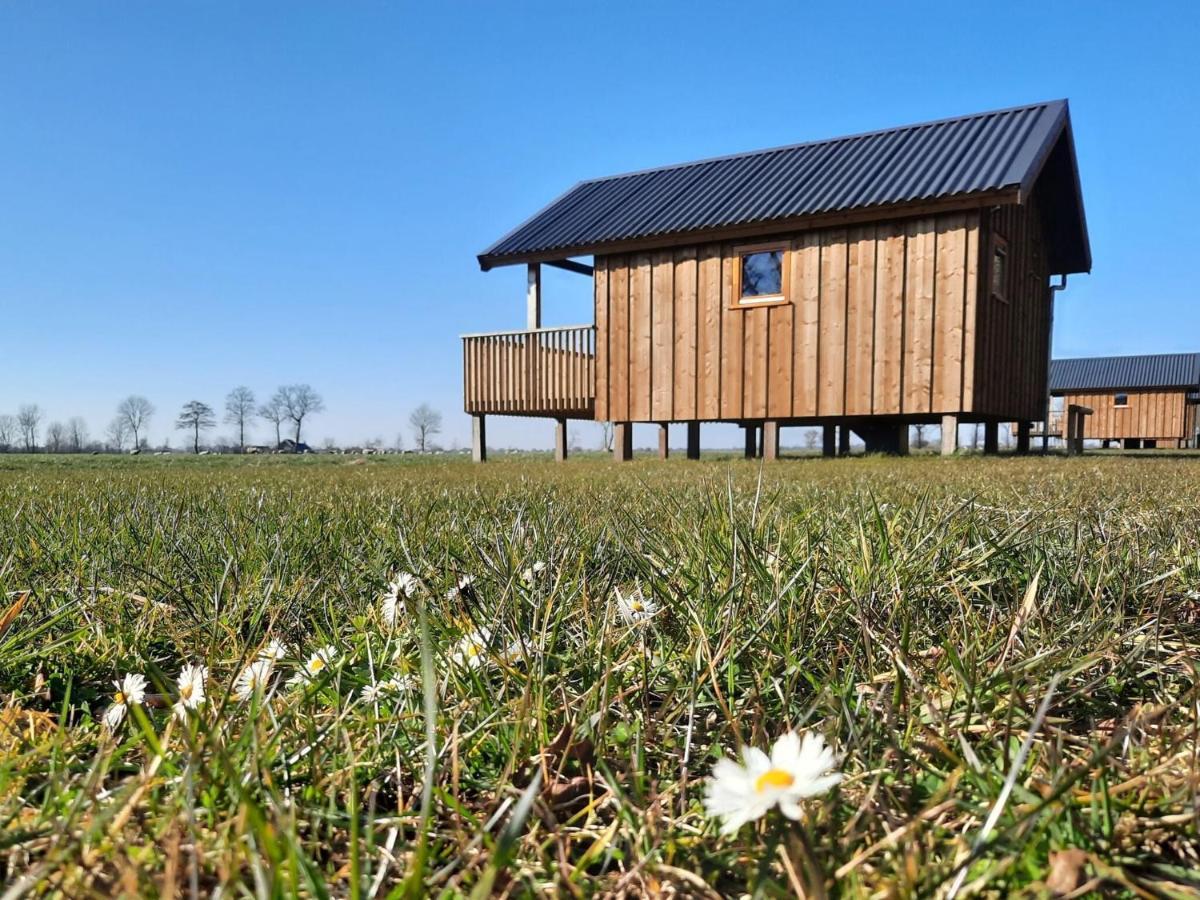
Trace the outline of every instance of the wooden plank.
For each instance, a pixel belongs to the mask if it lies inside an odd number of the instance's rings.
[[[875,327],[872,412],[877,415],[893,415],[901,412],[901,389],[904,359],[903,352],[904,329],[906,236],[901,225],[887,222],[877,229]]]
[[[651,339],[651,322],[652,308],[651,257],[643,252],[633,257],[630,273],[629,304],[630,356],[630,369],[629,420],[650,421],[652,380],[651,367],[652,348]]]
[[[874,347],[876,271],[876,230],[874,225],[851,229],[848,236],[846,355],[846,414],[851,415],[870,415],[872,410]]]
[[[700,306],[698,318],[698,343],[697,400],[699,418],[712,420],[720,417],[721,343],[722,304],[721,285],[721,264],[720,249],[718,245],[707,245],[700,250],[698,268],[698,302]]]
[[[791,291],[797,302],[793,375],[793,415],[800,417],[817,416],[818,376],[818,355],[820,335],[821,239],[819,231],[802,234],[793,244],[791,252]]]
[[[822,239],[820,270],[818,373],[818,416],[844,415],[846,378],[847,257],[847,231],[839,229],[824,233]]]
[[[743,361],[743,414],[749,418],[761,419],[766,416],[767,402],[768,335],[769,307],[743,310],[744,346]]]
[[[793,341],[794,315],[794,303],[789,303],[768,308],[768,356],[769,370],[767,376],[767,414],[773,418],[790,418],[792,414],[793,393],[792,380],[792,370],[794,358]]]
[[[609,299],[608,295],[609,259],[602,257],[596,257],[594,269],[595,337],[594,380],[595,418],[599,421],[609,420],[608,372],[609,356]]]
[[[961,406],[963,410],[975,410],[974,379],[976,357],[979,275],[980,230],[978,213],[969,213],[966,218],[966,247],[965,260]]]
[[[721,418],[738,419],[743,418],[743,394],[744,322],[745,310],[730,308],[730,299],[732,295],[736,258],[723,245],[721,259],[721,393],[720,414]]]
[[[963,329],[965,308],[964,281],[967,248],[965,215],[953,215],[939,218],[937,226],[936,287],[934,331],[932,349],[934,365],[931,408],[935,413],[954,413],[962,410]]]
[[[674,260],[672,251],[660,251],[652,256],[651,285],[651,401],[650,418],[656,421],[669,421],[672,417],[674,378]]]
[[[627,421],[629,417],[630,378],[629,287],[629,257],[610,258],[609,276],[610,317],[609,418],[614,421]]]
[[[906,413],[926,413],[930,411],[933,359],[932,345],[933,335],[936,227],[932,219],[918,219],[907,225],[907,248],[905,285],[904,354],[902,411]]]
[[[698,266],[696,252],[693,248],[685,248],[676,252],[674,278],[674,350],[673,399],[672,420],[690,420],[697,418],[697,270]]]

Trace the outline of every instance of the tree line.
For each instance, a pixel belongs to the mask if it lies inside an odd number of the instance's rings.
[[[79,416],[49,422],[42,431],[44,413],[37,404],[22,405],[15,415],[0,413],[0,452],[19,450],[30,453],[42,450],[53,453],[142,451],[149,448],[147,436],[150,424],[157,411],[153,404],[143,395],[130,395],[120,402],[100,441],[91,440],[85,420]],[[280,386],[268,399],[260,404],[250,387],[239,386],[230,391],[225,398],[221,420],[235,429],[234,450],[244,453],[248,447],[247,434],[257,419],[273,428],[275,443],[271,449],[303,449],[302,430],[307,420],[325,410],[323,398],[308,383]],[[200,454],[203,436],[217,425],[219,412],[203,400],[191,400],[182,405],[173,427],[184,433],[193,452]],[[408,418],[417,447],[422,453],[430,448],[432,437],[441,432],[441,415],[423,402]]]

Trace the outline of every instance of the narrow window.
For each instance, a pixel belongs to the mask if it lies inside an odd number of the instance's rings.
[[[1007,302],[1008,274],[1008,247],[1006,239],[999,235],[994,235],[991,271],[991,296],[1003,302]]]
[[[785,302],[787,298],[786,244],[772,244],[740,247],[735,249],[737,264],[735,271],[737,280],[732,306],[746,306]]]
[[[1114,399],[1114,406],[1119,408],[1128,406],[1128,393],[1116,393]]]

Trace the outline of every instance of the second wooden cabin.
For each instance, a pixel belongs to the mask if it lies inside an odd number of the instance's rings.
[[[1057,101],[581,182],[479,256],[480,267],[527,265],[527,329],[464,337],[464,408],[475,417],[476,457],[484,457],[484,417],[489,414],[548,416],[558,420],[560,457],[565,454],[567,418],[614,422],[617,458],[631,455],[631,422],[658,423],[664,455],[667,423],[688,422],[688,456],[698,455],[700,422],[734,422],[746,427],[748,451],[759,433],[766,456],[777,455],[780,426],[824,425],[828,453],[839,425],[844,447],[852,430],[873,450],[904,452],[911,424],[941,424],[950,451],[960,423],[984,422],[987,448],[995,450],[998,423],[1018,422],[1019,444],[1027,448],[1030,423],[1044,418],[1052,321],[1052,277],[1089,271],[1091,260],[1067,102]],[[595,324],[543,329],[540,267],[546,263],[593,277]]]

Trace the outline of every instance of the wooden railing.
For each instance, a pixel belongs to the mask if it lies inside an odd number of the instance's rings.
[[[539,415],[569,418],[589,418],[594,414],[595,354],[595,330],[591,325],[463,335],[464,387],[465,412],[476,414]]]

